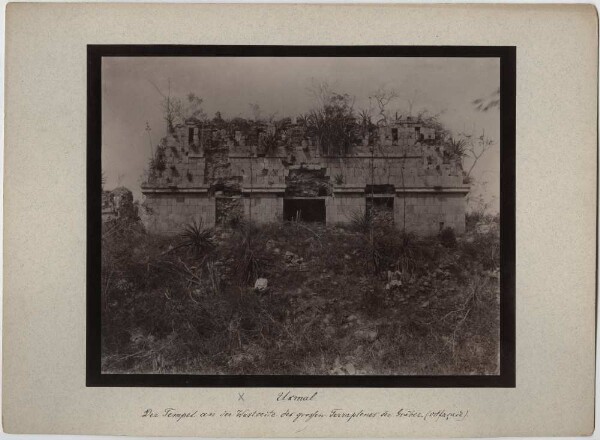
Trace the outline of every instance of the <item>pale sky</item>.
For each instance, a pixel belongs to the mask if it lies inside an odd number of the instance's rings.
[[[477,111],[472,104],[473,99],[486,97],[499,88],[500,80],[499,58],[380,58],[336,57],[320,58],[254,57],[106,57],[102,61],[102,167],[107,179],[105,186],[108,190],[120,185],[130,188],[136,199],[141,199],[140,185],[141,177],[150,157],[150,141],[155,146],[165,134],[165,124],[160,106],[161,97],[152,83],[166,93],[170,79],[172,96],[184,97],[191,92],[202,98],[204,111],[211,119],[218,110],[226,118],[238,116],[252,117],[249,103],[258,103],[265,115],[277,112],[276,117],[294,117],[311,109],[315,102],[308,90],[313,80],[328,82],[334,91],[355,96],[355,109],[368,108],[370,95],[381,86],[396,90],[400,96],[389,105],[390,109],[407,115],[409,99],[414,101],[413,115],[425,108],[432,113],[443,112],[440,119],[454,134],[466,131],[481,135],[482,131],[497,144],[478,163],[472,175],[480,181],[487,181],[486,199],[492,202],[493,210],[498,210],[499,186],[499,135],[500,117],[498,108],[483,112]],[[147,122],[151,128],[150,139],[146,130]]]

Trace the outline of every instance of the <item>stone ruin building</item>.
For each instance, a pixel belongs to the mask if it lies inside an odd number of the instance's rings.
[[[120,186],[111,191],[102,190],[102,219],[103,223],[118,219],[136,219],[138,216],[138,210],[134,200],[132,192],[128,189],[122,186]]]
[[[435,128],[414,117],[405,117],[388,124],[362,126],[358,123],[348,128],[348,138],[343,145],[321,145],[319,133],[300,118],[296,123],[288,118],[277,123],[254,122],[243,119],[203,121],[192,119],[171,129],[158,148],[146,174],[142,189],[146,211],[145,224],[150,233],[177,234],[185,223],[201,220],[205,226],[222,225],[243,217],[261,223],[289,220],[315,221],[330,224],[351,222],[357,216],[376,208],[388,212],[397,228],[423,235],[438,233],[442,228],[451,227],[458,233],[464,232],[466,201],[469,185],[463,183],[462,158],[453,156],[446,148]]]

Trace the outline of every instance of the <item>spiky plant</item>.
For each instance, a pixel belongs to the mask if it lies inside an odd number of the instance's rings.
[[[276,133],[268,133],[262,138],[262,142],[261,146],[264,153],[268,156],[274,155],[277,151],[278,145],[278,138]]]
[[[197,257],[204,255],[215,247],[214,240],[213,231],[209,228],[204,227],[202,219],[201,218],[198,222],[194,221],[184,226],[183,230],[179,236],[181,242],[178,247],[187,248],[190,253]]]
[[[351,214],[351,226],[352,230],[363,233],[367,233],[371,230],[372,222],[371,216],[365,211],[356,211]]]
[[[459,158],[465,156],[465,150],[467,146],[467,141],[464,139],[456,139],[452,137],[447,140],[446,144],[448,149],[448,153],[453,157]]]
[[[258,278],[264,275],[265,270],[271,266],[270,256],[264,252],[260,230],[253,222],[247,221],[242,221],[239,226],[237,232],[239,239],[239,244],[238,251],[235,256],[235,266],[236,272],[241,286],[251,285]]]

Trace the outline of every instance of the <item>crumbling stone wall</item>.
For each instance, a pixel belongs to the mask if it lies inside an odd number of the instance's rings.
[[[280,158],[254,157],[230,157],[229,161],[231,165],[231,175],[241,176],[241,187],[245,189],[264,189],[285,188],[285,178],[286,170]]]
[[[217,225],[224,226],[230,225],[244,218],[244,211],[243,200],[239,197],[215,197],[215,222]]]
[[[143,205],[146,211],[145,218],[145,226],[148,231],[152,233],[171,235],[180,233],[184,225],[193,221],[197,222],[202,221],[205,226],[215,226],[215,197],[210,197],[206,194],[182,193],[175,194],[166,193],[164,194],[146,194],[145,200]]]
[[[134,201],[132,192],[128,189],[122,186],[110,191],[102,191],[102,218],[104,222],[117,219],[125,221],[135,222],[139,220],[138,207]]]
[[[456,162],[447,164],[437,163],[430,166],[424,166],[422,156],[395,156],[391,157],[352,157],[336,159],[331,159],[324,161],[327,167],[329,176],[333,178],[336,186],[343,188],[361,188],[372,184],[377,185],[390,184],[398,188],[404,187],[409,188],[420,187],[424,188],[445,187],[464,187],[460,170]],[[335,182],[336,176],[341,176],[341,183]]]
[[[364,215],[366,206],[366,202],[364,194],[358,193],[352,193],[348,194],[337,194],[333,197],[326,199],[326,221],[333,224],[340,223],[349,223],[357,216]]]
[[[465,229],[465,204],[464,193],[457,192],[453,193],[439,192],[441,193],[397,193],[394,203],[394,215],[396,227],[402,228],[403,219],[406,219],[405,230],[424,235],[437,234],[443,227],[451,227],[458,233],[464,233]],[[404,215],[404,209],[406,206],[406,215]]]
[[[288,172],[285,181],[286,186],[285,191],[286,196],[297,197],[317,197],[330,196],[332,193],[332,182],[327,174],[327,170],[319,165],[314,166],[308,165],[307,166],[291,167]]]
[[[459,233],[463,231],[466,205],[465,196],[470,188],[463,183],[462,164],[446,152],[443,144],[435,140],[435,130],[416,120],[399,120],[392,124],[367,130],[356,138],[357,143],[345,157],[321,156],[315,135],[304,126],[290,123],[283,130],[271,124],[252,123],[238,118],[236,123],[203,124],[197,121],[178,127],[161,142],[163,169],[149,171],[141,188],[146,197],[145,205],[151,213],[146,222],[149,230],[161,233],[176,233],[184,223],[202,218],[205,225],[213,226],[218,218],[220,223],[234,211],[242,211],[244,216],[258,222],[280,221],[283,217],[283,198],[320,198],[325,200],[326,223],[346,223],[365,212],[370,187],[385,187],[393,198],[394,223],[401,228],[423,234],[437,233],[441,227],[451,226]]]
[[[281,221],[283,217],[283,199],[282,195],[265,193],[263,194],[255,194],[251,196],[250,194],[243,198],[244,210],[244,216],[246,218],[259,223],[267,223]]]

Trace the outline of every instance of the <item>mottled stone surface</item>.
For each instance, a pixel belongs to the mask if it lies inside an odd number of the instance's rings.
[[[460,160],[448,156],[442,143],[436,143],[434,131],[415,122],[406,122],[379,128],[374,132],[365,134],[346,157],[325,157],[319,154],[318,141],[306,135],[304,128],[295,125],[273,135],[273,127],[267,125],[227,128],[189,125],[177,127],[175,133],[163,139],[161,148],[164,171],[149,170],[142,188],[145,210],[144,221],[151,232],[175,234],[184,223],[201,219],[205,225],[212,226],[229,214],[233,205],[245,217],[261,223],[280,221],[283,217],[283,201],[285,197],[325,199],[326,223],[346,223],[365,212],[371,188],[385,188],[387,198],[391,198],[394,225],[421,234],[434,234],[444,227],[451,227],[458,233],[464,232],[466,201],[469,186],[464,184]],[[279,143],[266,153],[256,142],[264,137],[263,133],[267,133]]]

